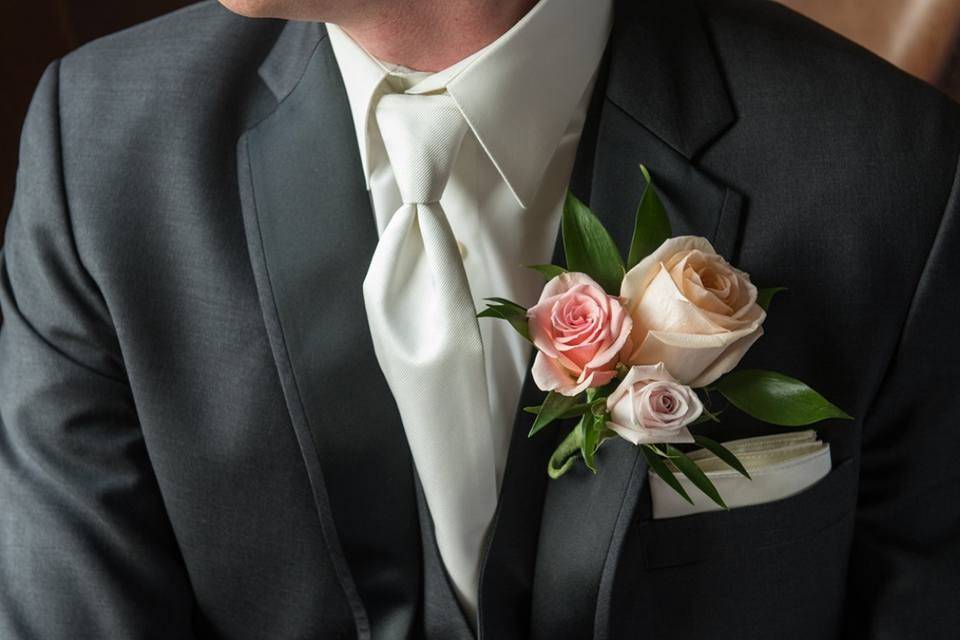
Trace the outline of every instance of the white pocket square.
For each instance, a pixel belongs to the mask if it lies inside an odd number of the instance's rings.
[[[792,496],[811,486],[828,474],[832,468],[829,444],[821,442],[813,430],[800,432],[770,435],[727,442],[723,444],[738,457],[752,478],[748,480],[707,450],[697,450],[689,454],[712,481],[730,509],[770,502]],[[721,509],[682,474],[676,471],[675,476],[687,492],[694,504],[687,502],[656,474],[649,472],[654,519],[672,518]]]

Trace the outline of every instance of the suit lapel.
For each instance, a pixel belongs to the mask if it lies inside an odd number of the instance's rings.
[[[590,170],[588,201],[623,251],[628,248],[634,224],[634,212],[644,187],[637,166],[642,163],[650,169],[669,214],[675,235],[694,234],[710,238],[719,252],[732,261],[736,256],[743,197],[698,167],[695,159],[735,121],[734,112],[716,60],[693,3],[619,2],[609,48],[609,72],[599,113],[592,162],[578,163],[578,170]],[[621,440],[610,440],[599,453],[599,474],[593,475],[581,465],[561,479],[548,483],[543,505],[534,575],[530,637],[606,638],[613,580],[630,524],[638,517],[638,500],[646,489],[647,470],[638,449]],[[575,189],[587,179],[575,173],[572,183]]]
[[[322,24],[290,23],[259,72],[278,102],[274,111],[245,133],[238,143],[238,166],[247,238],[265,322],[291,420],[311,482],[325,540],[354,613],[359,637],[408,637],[415,616],[420,590],[420,543],[412,466],[400,418],[372,348],[362,298],[362,279],[378,240],[342,80]]]

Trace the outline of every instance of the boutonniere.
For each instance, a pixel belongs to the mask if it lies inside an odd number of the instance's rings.
[[[693,432],[699,423],[719,420],[728,407],[717,407],[722,398],[728,405],[769,424],[797,427],[827,419],[851,417],[801,381],[773,371],[735,369],[743,356],[763,333],[762,326],[772,298],[782,287],[758,289],[747,274],[726,262],[705,238],[692,236],[673,237],[668,217],[646,168],[640,166],[646,185],[637,210],[633,236],[626,263],[600,220],[570,193],[566,196],[561,231],[567,268],[554,265],[531,266],[548,279],[537,304],[528,309],[503,298],[492,298],[479,316],[506,320],[537,349],[532,374],[536,385],[547,393],[541,405],[524,409],[536,415],[529,437],[562,419],[580,419],[551,455],[546,472],[556,480],[579,461],[596,474],[598,470],[597,451],[606,439],[620,437],[640,447],[648,466],[687,501],[692,501],[673,473],[680,472],[719,506],[727,508],[720,494],[700,467],[676,445],[697,444],[749,479],[741,460],[722,444]]]

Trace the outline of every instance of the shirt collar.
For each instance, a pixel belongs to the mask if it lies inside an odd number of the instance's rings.
[[[402,69],[390,68],[370,55],[336,25],[327,25],[332,47],[341,70],[357,134],[365,176],[369,181],[369,128],[377,125],[372,110],[382,94],[403,89],[408,93],[427,93],[446,89],[458,105],[468,125],[522,207],[526,208],[535,198],[544,173],[599,64],[612,26],[612,0],[540,0],[522,19],[498,39],[477,52],[446,69],[432,74],[404,73]]]

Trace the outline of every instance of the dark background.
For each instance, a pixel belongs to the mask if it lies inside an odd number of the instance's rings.
[[[0,107],[0,239],[2,243],[4,222],[13,199],[20,130],[31,95],[45,67],[53,60],[88,41],[190,4],[193,0],[3,0],[7,5],[0,10]],[[960,0],[781,0],[786,4],[819,20],[954,96],[960,98]]]

